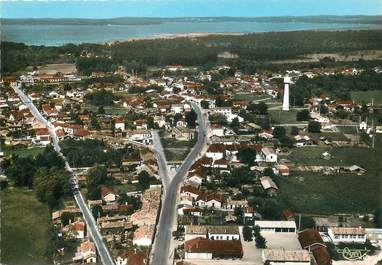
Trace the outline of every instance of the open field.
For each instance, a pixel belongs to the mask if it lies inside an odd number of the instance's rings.
[[[380,91],[352,91],[351,94],[351,98],[357,102],[357,103],[361,103],[363,102],[367,103],[371,103],[374,98],[374,104],[382,104],[382,90]]]
[[[272,123],[275,124],[282,124],[282,123],[286,124],[307,123],[305,122],[301,122],[296,120],[296,117],[297,113],[299,110],[292,109],[289,111],[282,111],[281,108],[278,110],[269,110],[268,112]]]
[[[17,155],[21,157],[35,156],[43,152],[45,148],[46,147],[35,147],[31,148],[27,148],[17,149],[5,151],[6,156],[7,155],[11,155],[12,154]]]
[[[262,94],[246,93],[236,93],[233,98],[236,100],[244,100],[248,101],[261,100],[269,98],[271,98],[271,96],[266,94]]]
[[[32,191],[27,189],[21,188],[8,187],[8,188],[0,192],[1,198],[1,240],[0,244],[1,248],[1,253],[0,262],[4,264],[31,265],[36,264],[40,265],[52,263],[47,254],[50,242],[50,216],[49,211],[46,205],[38,201]]]
[[[38,67],[40,74],[55,74],[59,72],[65,74],[77,73],[76,65],[74,64],[64,63],[66,64],[47,64],[43,66]]]
[[[103,107],[104,109],[106,114],[122,115],[127,113],[128,111],[128,109],[123,107],[117,106],[105,106]],[[86,106],[82,106],[82,110],[86,110],[90,111],[95,112],[97,113],[99,107],[91,105],[84,105]]]
[[[348,166],[355,164],[365,168],[367,172],[361,176],[349,174],[326,175],[310,172],[299,172],[293,173],[288,177],[280,177],[276,179],[280,189],[280,196],[282,201],[289,207],[295,211],[299,212],[320,214],[343,213],[372,213],[379,207],[382,197],[382,166],[381,162],[382,152],[382,137],[378,137],[376,141],[376,148],[374,149],[363,147],[310,147],[294,149],[287,158],[297,165]],[[327,150],[334,158],[328,160],[321,159],[321,154]]]

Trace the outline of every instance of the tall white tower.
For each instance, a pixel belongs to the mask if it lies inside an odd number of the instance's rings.
[[[285,76],[284,79],[284,88],[283,105],[283,111],[289,111],[289,85],[291,82],[291,78],[289,76]]]

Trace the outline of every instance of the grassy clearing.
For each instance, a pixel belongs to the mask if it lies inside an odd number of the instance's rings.
[[[363,102],[367,103],[371,103],[373,98],[374,100],[374,104],[382,104],[382,91],[374,90],[370,91],[352,91],[351,94],[351,98],[357,102],[357,103],[361,103]]]
[[[139,191],[143,189],[143,187],[139,184],[130,184],[130,183],[128,184],[116,185],[112,187],[116,190],[117,193],[122,194],[120,193],[132,192]]]
[[[288,123],[292,124],[307,123],[305,122],[301,122],[296,120],[296,117],[298,110],[291,109],[290,111],[283,111],[280,109],[278,110],[269,110],[269,116],[273,124],[280,124],[284,123],[288,124]]]
[[[26,157],[33,156],[33,157],[43,152],[45,148],[46,147],[34,147],[32,148],[27,148],[17,149],[5,151],[5,155],[17,155],[20,157]]]
[[[251,101],[264,99],[268,98],[272,98],[271,97],[270,95],[263,94],[245,93],[238,93],[234,94],[234,100],[242,100]]]
[[[355,164],[363,167],[368,171],[362,176],[358,176],[354,174],[322,175],[324,174],[308,172],[297,172],[286,178],[282,177],[277,179],[280,189],[280,194],[281,200],[287,204],[290,208],[298,212],[321,214],[344,213],[373,213],[380,205],[382,190],[382,179],[381,175],[382,169],[381,159],[382,155],[382,137],[376,138],[376,148],[374,149],[363,147],[310,147],[294,149],[288,158],[297,165],[348,166]],[[330,160],[325,160],[321,158],[321,154],[327,150],[334,157]]]
[[[50,230],[51,224],[49,211],[46,205],[38,201],[34,195],[33,191],[22,188],[17,188],[10,187],[0,192],[1,200],[1,240],[0,244],[1,248],[1,263],[10,264],[37,264],[41,265],[46,264],[52,264],[51,258],[49,257],[48,252],[50,241]]]
[[[118,106],[105,106],[104,109],[106,114],[118,115],[122,115],[127,113],[128,111],[126,108]],[[99,107],[92,105],[84,105],[86,106],[82,106],[82,110],[86,110],[90,111],[95,112],[97,113]]]

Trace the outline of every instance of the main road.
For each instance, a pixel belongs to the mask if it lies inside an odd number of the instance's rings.
[[[193,148],[177,171],[171,182],[169,182],[164,193],[164,198],[162,202],[162,207],[161,211],[155,239],[153,252],[152,265],[166,265],[170,264],[170,247],[172,240],[172,230],[176,213],[176,201],[180,185],[182,182],[188,171],[207,143],[207,136],[206,138],[207,131],[206,122],[203,114],[198,104],[191,102],[192,107],[197,112],[198,128],[198,138],[196,143]]]
[[[71,168],[64,155],[62,154],[57,135],[54,126],[50,122],[46,120],[28,97],[20,88],[21,87],[17,85],[13,85],[12,87],[14,91],[18,94],[23,103],[29,108],[34,117],[48,128],[52,141],[53,146],[58,155],[64,159],[65,163],[66,170],[70,172],[72,176],[74,195],[75,200],[78,206],[82,213],[87,226],[87,230],[94,242],[98,251],[99,256],[103,265],[114,265],[114,261],[109,252],[107,246],[106,246],[98,229],[94,218],[86,203],[84,198],[79,190],[79,186]]]

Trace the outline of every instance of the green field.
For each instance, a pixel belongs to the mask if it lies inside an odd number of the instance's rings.
[[[233,98],[236,100],[244,100],[249,101],[260,100],[268,98],[271,98],[271,96],[266,94],[262,94],[246,93],[236,93]]]
[[[283,111],[280,109],[276,110],[269,110],[268,112],[272,123],[275,124],[285,124],[308,123],[306,122],[300,122],[296,120],[296,117],[298,110],[290,109],[292,110],[287,111]]]
[[[34,195],[33,191],[22,188],[17,188],[10,187],[0,192],[1,200],[1,258],[0,262],[6,264],[37,265],[52,264],[51,258],[49,257],[48,252],[50,241],[50,214],[46,205],[38,201]]]
[[[337,147],[333,148],[325,147],[318,147],[296,148],[287,158],[297,165],[348,166],[355,164],[363,167],[367,170],[366,174],[360,176],[353,174],[348,174],[326,175],[310,172],[294,172],[288,177],[280,177],[276,179],[280,189],[280,200],[296,212],[321,214],[342,213],[373,213],[380,205],[382,193],[382,165],[381,161],[382,153],[382,136],[376,140],[376,149],[361,147]],[[321,154],[327,150],[334,157],[330,160],[325,160],[321,158]]]
[[[382,104],[382,91],[378,91],[378,90],[376,91],[352,91],[351,94],[351,98],[357,102],[357,103],[361,103],[363,102],[367,103],[371,103],[373,98],[374,100],[374,104]]]
[[[32,148],[27,148],[17,149],[6,151],[5,152],[6,155],[10,155],[12,154],[17,155],[20,157],[36,156],[44,151],[45,147],[34,147]]]
[[[127,113],[128,111],[128,109],[123,107],[117,106],[105,106],[104,109],[106,114],[118,115],[122,115]],[[86,110],[91,111],[97,113],[99,107],[91,105],[84,105],[86,106],[82,106],[82,110]]]

